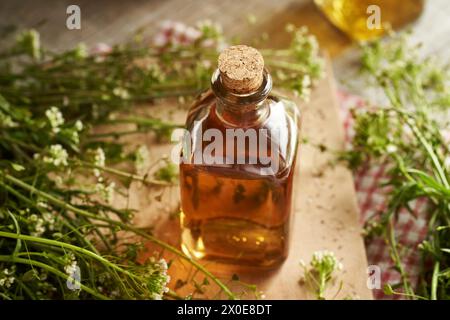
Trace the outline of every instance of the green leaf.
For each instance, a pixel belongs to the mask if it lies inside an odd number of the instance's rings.
[[[383,290],[384,294],[389,295],[393,295],[395,293],[390,284],[386,284],[385,286],[384,284]]]
[[[25,169],[26,168],[21,165],[15,163],[11,163],[11,165],[14,170],[19,172],[25,170]]]

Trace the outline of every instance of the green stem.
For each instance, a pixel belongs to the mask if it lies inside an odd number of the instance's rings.
[[[324,274],[322,273],[320,273],[320,277],[318,293],[318,299],[320,300],[325,300],[324,293],[326,286],[326,278]]]
[[[437,293],[438,281],[440,265],[439,261],[436,261],[434,265],[433,273],[432,277],[431,286],[431,299],[433,300],[437,300]]]
[[[69,276],[55,268],[44,263],[34,260],[15,257],[9,256],[0,256],[0,261],[13,263],[17,263],[30,265],[42,268],[49,272],[54,274],[59,277],[63,278],[65,280],[69,279]],[[90,294],[100,299],[105,300],[109,298],[101,294],[82,284],[80,284],[80,288]]]
[[[113,168],[101,166],[96,165],[88,162],[82,161],[80,161],[79,164],[84,167],[93,168],[101,170],[105,172],[109,173],[125,178],[141,182],[148,185],[167,186],[172,186],[175,184],[149,178],[146,176],[142,176],[129,173]]]
[[[62,208],[92,219],[101,220],[120,227],[141,236],[146,239],[151,241],[163,248],[177,255],[187,261],[215,282],[225,293],[230,299],[235,299],[235,296],[227,286],[199,263],[186,255],[179,250],[172,246],[154,237],[142,230],[120,222],[108,218],[95,215],[87,211],[80,209],[69,204],[45,192],[41,191],[30,185],[6,173],[4,176],[10,182],[42,197],[45,198],[52,203]]]
[[[93,252],[98,254],[97,250],[88,239],[85,238],[77,229],[73,227],[67,219],[68,218],[64,217],[63,224],[70,229],[78,236],[80,240],[86,244]],[[0,186],[4,188],[9,192],[13,194],[20,199],[30,205],[39,209],[40,209],[37,205],[37,204],[31,201],[17,191],[10,187],[10,186],[6,185],[0,181]]]
[[[46,244],[48,245],[65,248],[83,254],[92,258],[100,262],[109,267],[125,274],[132,278],[136,276],[128,271],[121,268],[115,264],[111,263],[110,261],[95,253],[91,251],[71,244],[50,239],[31,236],[20,234],[16,234],[8,232],[0,231],[0,237],[16,239]]]
[[[399,271],[401,276],[402,282],[405,292],[405,294],[409,296],[413,296],[415,295],[413,291],[409,282],[408,277],[405,271],[399,255],[397,249],[397,248],[394,225],[392,219],[392,214],[391,216],[391,220],[388,227],[389,236],[389,240],[391,247],[392,257],[395,264]]]

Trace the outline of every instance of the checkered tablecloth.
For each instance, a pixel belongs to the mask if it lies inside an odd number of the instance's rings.
[[[413,283],[417,282],[418,274],[420,267],[420,256],[417,247],[419,243],[423,240],[427,232],[427,225],[425,217],[426,200],[418,200],[411,204],[414,214],[412,214],[406,210],[399,213],[395,230],[400,248],[400,252],[403,257],[404,266],[406,271],[412,279]],[[375,165],[371,165],[362,168],[354,174],[354,178],[356,191],[361,214],[360,219],[363,225],[369,218],[386,209],[387,201],[387,189],[380,188],[380,185],[386,177],[387,169],[385,166]],[[401,299],[401,296],[388,296],[384,295],[382,288],[384,284],[388,283],[393,285],[400,282],[400,276],[398,272],[393,269],[393,265],[390,255],[389,247],[382,238],[376,238],[374,239],[366,240],[366,245],[367,257],[369,265],[378,265],[381,270],[381,290],[374,289],[373,294],[376,299]],[[340,105],[340,110],[343,123],[345,129],[346,141],[348,147],[350,146],[354,133],[353,127],[354,121],[350,112],[351,108],[359,108],[364,106],[364,101],[360,98],[342,91],[338,91],[338,98]]]

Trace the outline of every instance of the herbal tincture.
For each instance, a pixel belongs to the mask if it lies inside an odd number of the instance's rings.
[[[273,266],[283,261],[288,253],[289,227],[292,210],[292,192],[298,142],[299,110],[294,103],[271,95],[272,78],[264,66],[263,57],[256,49],[241,45],[228,48],[219,55],[218,68],[212,76],[211,89],[200,95],[190,108],[186,123],[186,131],[180,168],[182,250],[192,257],[236,264],[266,267]]]

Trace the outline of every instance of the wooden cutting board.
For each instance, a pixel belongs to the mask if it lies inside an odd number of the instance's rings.
[[[296,172],[295,207],[289,257],[278,269],[266,272],[208,262],[204,262],[205,266],[237,292],[244,292],[242,298],[254,298],[255,294],[242,283],[257,285],[257,292],[262,291],[267,299],[314,299],[314,295],[308,288],[298,282],[304,274],[299,263],[302,258],[307,264],[316,250],[332,250],[345,267],[338,275],[337,281],[327,292],[326,297],[339,299],[348,298],[372,299],[371,291],[366,287],[367,275],[367,264],[353,182],[351,172],[341,164],[333,164],[333,152],[320,150],[316,145],[323,145],[329,150],[341,150],[344,145],[344,135],[335,96],[334,82],[331,68],[328,62],[327,75],[313,91],[310,103],[300,105],[302,116],[302,135],[308,142],[301,145],[299,152],[300,171]],[[144,186],[140,183],[132,183],[128,189],[129,200],[116,196],[116,205],[129,207],[138,210],[134,222],[141,227],[151,227],[156,235],[179,249],[180,230],[178,218],[179,208],[179,187],[160,188]],[[167,252],[161,253],[165,258],[173,261],[168,271],[172,279],[169,286],[182,296],[187,295],[195,291],[194,281],[201,284],[205,277],[185,261]],[[170,120],[176,123],[185,123],[186,107],[181,107],[175,100],[161,102],[157,105],[141,107],[137,110],[144,115]],[[150,164],[163,156],[169,156],[173,145],[158,143],[152,133],[124,137],[130,149],[135,149],[137,145],[146,144],[150,151]],[[197,289],[194,297],[227,298],[210,280],[210,284]],[[162,251],[158,246],[147,242],[146,250],[141,256],[142,261]],[[234,274],[238,275],[240,281],[231,281]],[[342,289],[338,289],[342,280]]]

